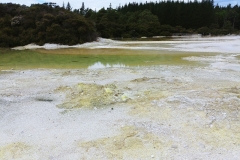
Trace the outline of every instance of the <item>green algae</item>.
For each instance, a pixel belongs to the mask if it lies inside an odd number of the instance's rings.
[[[9,69],[23,69],[46,68],[67,68],[71,69],[78,68],[87,68],[97,63],[101,63],[105,66],[112,66],[116,65],[123,66],[139,66],[162,65],[190,65],[197,64],[197,62],[192,62],[183,60],[182,58],[198,54],[199,53],[189,53],[181,52],[165,51],[143,50],[137,50],[115,49],[58,49],[52,50],[38,49],[36,50],[1,50],[0,55],[0,70]]]

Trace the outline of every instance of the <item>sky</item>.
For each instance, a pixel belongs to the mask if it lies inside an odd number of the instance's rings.
[[[130,2],[139,2],[145,3],[146,1],[150,2],[150,0],[6,0],[0,0],[0,3],[9,3],[9,2],[13,3],[29,5],[34,4],[40,3],[41,4],[45,2],[54,2],[58,4],[56,5],[62,6],[64,1],[66,7],[66,5],[68,1],[73,9],[78,9],[82,6],[82,2],[84,2],[85,8],[90,8],[94,10],[96,9],[97,10],[101,9],[103,7],[107,8],[108,6],[109,8],[110,3],[112,4],[112,8],[115,8],[120,5],[122,6],[123,5]],[[231,4],[233,6],[237,4],[240,5],[240,0],[214,0],[216,6],[216,4],[219,4],[221,6],[226,6],[229,4]],[[160,0],[151,0],[151,1],[155,2]],[[189,0],[184,0],[185,1],[187,2]],[[179,0],[179,1],[183,1],[183,0]]]

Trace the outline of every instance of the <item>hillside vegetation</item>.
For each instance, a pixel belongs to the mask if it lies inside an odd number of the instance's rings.
[[[45,43],[52,43],[72,45],[96,40],[96,36],[100,36],[106,38],[122,38],[164,36],[179,35],[186,34],[219,35],[223,35],[235,33],[239,33],[240,27],[240,6],[237,5],[233,6],[229,5],[224,7],[218,5],[214,6],[214,0],[191,1],[187,2],[173,1],[166,1],[139,3],[134,2],[120,6],[113,10],[111,3],[107,9],[103,8],[97,11],[85,7],[83,2],[81,8],[73,10],[69,3],[60,7],[54,3],[34,4],[29,7],[28,6],[9,3],[5,4],[0,4],[0,47],[10,47],[35,43],[41,45]]]
[[[40,44],[49,43],[67,44],[71,45],[96,40],[96,33],[94,23],[90,21],[81,15],[70,11],[64,8],[50,4],[35,4],[28,7],[23,5],[13,4],[10,3],[6,4],[0,4],[0,47],[10,47],[32,43]]]

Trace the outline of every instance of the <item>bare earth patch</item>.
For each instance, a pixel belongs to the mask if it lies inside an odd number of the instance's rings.
[[[86,69],[72,70],[46,70],[42,69],[6,72],[0,76],[0,159],[6,160],[13,159],[55,159],[59,160],[74,159],[152,159],[239,159],[240,155],[240,79],[240,73],[235,70],[217,70],[210,66],[204,67],[180,66],[166,66],[162,66],[123,68],[110,68],[90,70]]]

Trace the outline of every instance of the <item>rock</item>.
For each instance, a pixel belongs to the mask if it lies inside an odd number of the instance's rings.
[[[124,93],[121,97],[122,101],[125,102],[129,99]]]
[[[110,94],[114,92],[109,88],[104,88],[105,92]]]
[[[177,149],[179,147],[176,145],[172,145],[171,148]]]

